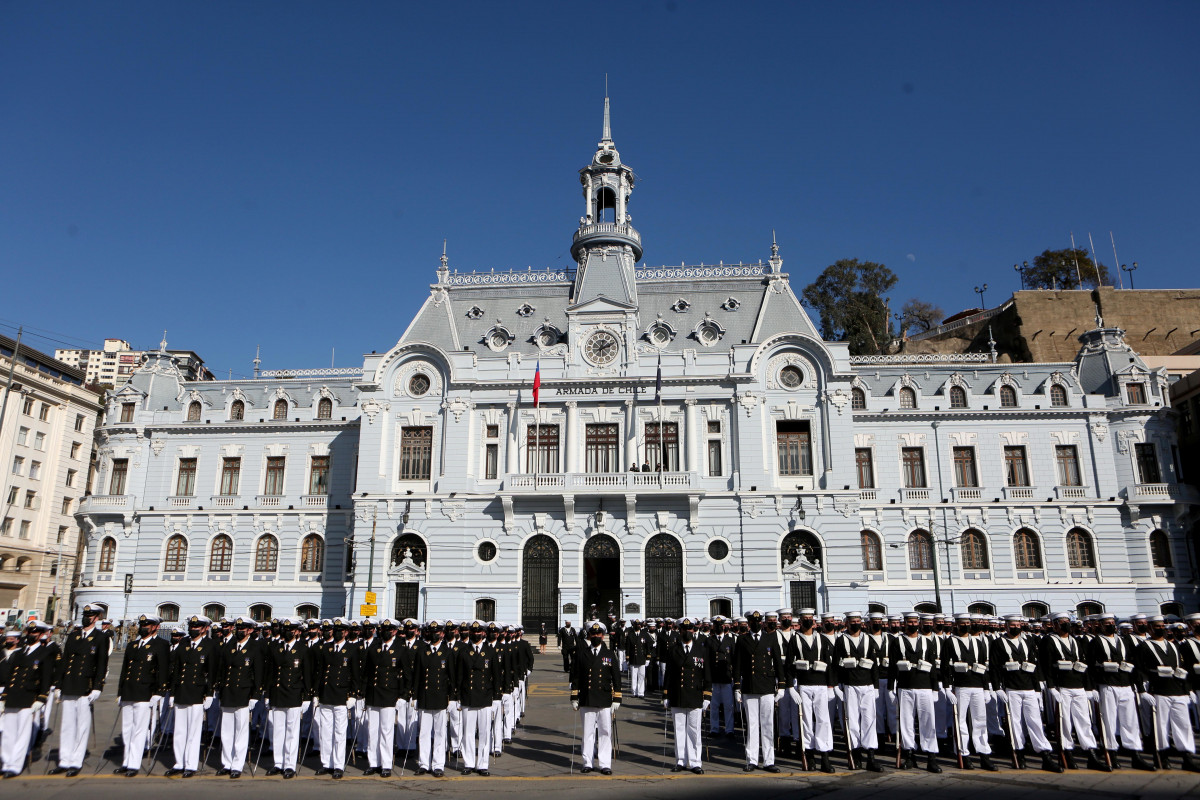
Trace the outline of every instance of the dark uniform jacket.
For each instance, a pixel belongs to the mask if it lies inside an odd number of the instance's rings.
[[[728,633],[719,636],[707,636],[705,642],[710,652],[710,670],[712,677],[712,682],[716,684],[731,684],[733,680],[732,674],[734,652],[736,643],[736,636]]]
[[[469,708],[486,708],[502,697],[500,665],[495,649],[484,641],[477,653],[474,645],[469,643],[459,656],[457,680],[457,694],[463,706]]]
[[[942,642],[942,683],[948,686],[987,689],[991,689],[990,647],[988,641],[979,636],[960,637],[952,636]]]
[[[833,686],[836,678],[834,667],[833,652],[834,648],[827,637],[818,632],[813,634],[809,642],[800,632],[794,632],[789,643],[789,649],[784,656],[784,667],[788,677],[786,682],[790,685],[792,678],[801,686]]]
[[[1192,692],[1200,691],[1200,641],[1193,637],[1189,637],[1176,643],[1177,648],[1181,655],[1189,673],[1189,687]]]
[[[531,644],[523,638],[514,641],[516,649],[517,661],[517,681],[524,680],[528,674],[532,671],[535,659],[535,655]]]
[[[401,699],[412,701],[416,695],[416,683],[417,659],[420,651],[427,646],[420,638],[413,638],[411,648],[407,639],[397,635],[397,648],[399,652],[399,659],[398,663],[405,678]]]
[[[1169,696],[1182,696],[1188,693],[1189,672],[1176,644],[1165,639],[1158,642],[1148,639],[1141,644],[1138,655],[1141,672],[1151,694]]]
[[[1031,639],[1023,637],[1014,641],[1005,635],[992,642],[990,658],[993,688],[1000,690],[1038,690],[1043,680],[1036,643]]]
[[[118,686],[118,696],[125,702],[147,702],[154,696],[163,696],[169,687],[170,675],[170,655],[168,642],[156,636],[147,639],[135,639],[127,645]]]
[[[215,694],[218,669],[217,644],[210,638],[204,637],[194,646],[190,638],[183,641],[172,653],[172,668],[171,689],[176,705],[193,705],[202,703],[206,698]]]
[[[1055,634],[1044,636],[1040,644],[1040,664],[1042,673],[1048,686],[1057,688],[1074,689],[1092,689],[1086,657],[1086,643],[1078,637],[1069,636],[1065,639]]]
[[[760,632],[760,638],[756,641],[753,633],[740,635],[735,645],[733,670],[735,689],[747,694],[763,695],[772,694],[788,685],[788,675],[774,633]]]
[[[367,705],[382,708],[395,705],[402,698],[407,699],[411,674],[404,671],[401,650],[404,646],[402,638],[394,637],[389,642],[377,637],[373,646],[367,650],[363,662],[364,667],[363,682],[363,696]]]
[[[306,642],[302,639],[290,644],[292,649],[288,649],[289,642],[276,641],[269,643],[264,660],[264,668],[266,691],[271,707],[276,708],[297,708],[313,696],[312,663]]]
[[[247,706],[251,699],[259,699],[262,695],[265,682],[264,661],[262,648],[248,640],[240,649],[236,638],[218,649],[218,668],[217,685],[220,692],[221,705],[225,708],[239,708]]]
[[[662,690],[664,698],[668,700],[672,708],[689,709],[702,708],[704,700],[711,700],[712,688],[711,651],[701,643],[692,642],[688,653],[688,645],[681,641],[669,650],[666,656],[665,685]]]
[[[1102,685],[1126,687],[1140,681],[1137,649],[1131,646],[1127,638],[1120,635],[1109,637],[1101,635],[1092,638],[1088,646],[1087,655],[1093,685]]]
[[[450,701],[457,699],[457,684],[455,672],[457,656],[442,642],[435,651],[431,644],[419,651],[416,658],[415,685],[415,695],[418,707],[423,710],[438,711],[446,709]]]
[[[589,643],[577,648],[571,674],[571,700],[579,703],[581,707],[603,708],[621,700],[621,675],[618,661],[613,652],[602,643],[596,655]]]
[[[647,663],[653,644],[648,633],[644,629],[640,629],[635,632],[631,632],[624,637],[624,647],[627,661],[630,666],[639,667]]]
[[[30,653],[27,645],[19,646],[14,653],[0,664],[0,687],[5,687],[4,698],[8,709],[28,709],[37,701],[46,702],[57,666],[54,653],[40,643]]]
[[[894,691],[900,689],[927,690],[940,688],[941,654],[941,641],[935,637],[919,635],[915,639],[902,634],[897,639],[889,673],[889,688]]]
[[[853,641],[849,635],[842,635],[835,642],[832,655],[834,668],[835,682],[842,685],[865,686],[877,684],[880,671],[878,647],[869,635],[864,632],[859,635],[857,643]]]
[[[360,683],[359,664],[357,649],[350,643],[341,642],[341,650],[337,649],[338,643],[327,641],[314,649],[313,666],[314,689],[319,703],[329,705],[345,705],[348,699],[356,696]]]
[[[65,697],[78,697],[85,696],[94,690],[102,690],[108,667],[109,641],[98,626],[94,626],[86,635],[80,630],[72,631],[67,637],[54,679],[54,685],[58,687]]]
[[[497,639],[493,646],[497,654],[500,670],[501,689],[504,694],[511,693],[515,687],[516,679],[516,654],[512,643]]]

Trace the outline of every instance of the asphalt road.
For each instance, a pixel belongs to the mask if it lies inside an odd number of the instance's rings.
[[[558,653],[552,650],[539,657],[530,685],[527,717],[501,758],[491,760],[491,778],[461,777],[450,760],[445,778],[414,777],[411,761],[401,774],[400,763],[390,779],[360,777],[361,769],[347,764],[346,778],[333,785],[331,778],[312,775],[318,759],[309,757],[295,780],[263,776],[271,758],[267,755],[255,779],[247,771],[231,790],[278,798],[317,797],[335,787],[365,798],[411,790],[429,794],[475,795],[484,793],[496,797],[552,796],[568,790],[576,798],[611,798],[616,791],[633,798],[683,797],[694,798],[721,797],[752,792],[761,799],[796,793],[833,798],[878,796],[898,800],[950,797],[1017,798],[1046,793],[1063,798],[1141,797],[1146,798],[1200,797],[1200,775],[1175,771],[1152,773],[1123,770],[1110,774],[1082,770],[1056,775],[1033,769],[1018,772],[1002,764],[1001,773],[961,772],[943,758],[944,774],[889,769],[883,775],[846,770],[844,756],[835,755],[836,774],[805,773],[794,760],[780,760],[781,775],[742,772],[744,761],[741,738],[706,740],[705,776],[671,773],[673,743],[664,736],[664,714],[659,704],[648,699],[628,699],[618,714],[619,755],[614,756],[614,776],[578,775],[579,762],[572,745],[576,714],[570,709],[567,685]],[[121,758],[116,746],[103,753],[90,753],[82,775],[73,779],[44,775],[57,753],[57,734],[52,734],[28,773],[0,784],[7,793],[22,792],[21,796],[50,797],[65,793],[75,798],[82,789],[90,796],[158,799],[168,790],[173,800],[206,797],[229,780],[212,775],[220,759],[214,747],[207,773],[188,779],[160,777],[173,761],[168,740],[152,775],[128,779],[110,774],[114,764],[103,757]],[[120,659],[114,659],[106,693],[97,703],[95,741],[104,740],[116,720],[115,688]]]

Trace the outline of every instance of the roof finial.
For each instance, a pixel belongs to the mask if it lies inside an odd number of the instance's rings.
[[[442,271],[448,269],[447,245],[447,241],[444,237],[443,244],[443,252],[440,259],[441,267]]]
[[[989,333],[989,338],[988,342],[989,346],[989,354],[991,363],[996,363],[998,359],[998,355],[992,329],[992,325],[990,323],[988,327]]]
[[[260,355],[261,347],[260,345],[256,345],[256,357],[252,361],[254,369],[254,376],[257,380],[258,376],[259,378],[261,361]]]
[[[608,93],[608,77],[606,72],[605,79],[605,92],[604,107],[602,141],[612,141],[610,119],[610,103]]]
[[[160,352],[166,352],[167,346],[166,335],[167,337],[167,331],[165,328],[163,332],[163,337],[160,343]]]
[[[782,266],[782,260],[779,255],[779,248],[776,239],[776,233],[773,228],[772,235],[771,257],[769,263],[772,273],[780,273]]]

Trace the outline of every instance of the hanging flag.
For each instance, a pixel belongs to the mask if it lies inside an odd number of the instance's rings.
[[[662,387],[661,358],[661,354],[658,358],[658,363],[655,388],[655,402],[659,403],[662,399],[661,395]]]
[[[541,383],[540,372],[540,359],[539,359],[536,366],[533,384],[533,396],[535,407],[540,407],[540,387]]]

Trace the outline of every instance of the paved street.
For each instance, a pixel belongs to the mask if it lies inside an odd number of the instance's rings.
[[[317,796],[334,788],[372,797],[405,790],[460,795],[483,793],[497,797],[551,795],[570,790],[576,798],[611,797],[613,792],[629,792],[636,797],[716,797],[751,792],[764,799],[798,791],[827,798],[885,796],[890,800],[948,797],[1018,798],[1049,791],[1056,797],[1126,797],[1167,798],[1200,796],[1200,776],[1175,770],[1155,774],[1125,770],[1110,775],[1082,770],[1058,776],[1036,770],[1016,771],[1003,766],[1001,773],[961,772],[944,760],[943,775],[891,770],[882,775],[845,771],[844,755],[834,760],[840,771],[833,775],[800,772],[797,762],[779,761],[783,774],[742,773],[743,757],[740,737],[707,742],[706,776],[670,773],[674,746],[665,741],[662,708],[648,700],[628,700],[618,714],[620,753],[614,760],[614,776],[586,775],[570,775],[575,715],[570,708],[566,683],[557,651],[539,657],[530,688],[529,711],[511,746],[491,764],[491,778],[463,777],[451,769],[444,778],[413,777],[413,763],[389,779],[359,777],[360,769],[347,764],[346,778],[335,785],[329,778],[312,776],[317,758],[310,757],[296,779],[290,781],[262,776],[271,759],[267,755],[256,779],[247,773],[237,782],[236,792],[253,791],[267,797]],[[54,734],[29,773],[1,784],[5,790],[35,797],[51,797],[68,791],[73,795],[84,785],[90,796],[157,799],[165,789],[176,799],[206,796],[229,781],[211,774],[219,757],[214,749],[207,774],[188,780],[158,777],[171,765],[168,741],[152,777],[126,778],[113,776],[110,761],[95,775],[99,759],[91,753],[81,778],[46,777],[47,756],[53,761],[58,743]],[[97,704],[97,741],[109,733],[116,717],[115,687],[120,661],[114,658],[107,692]]]

